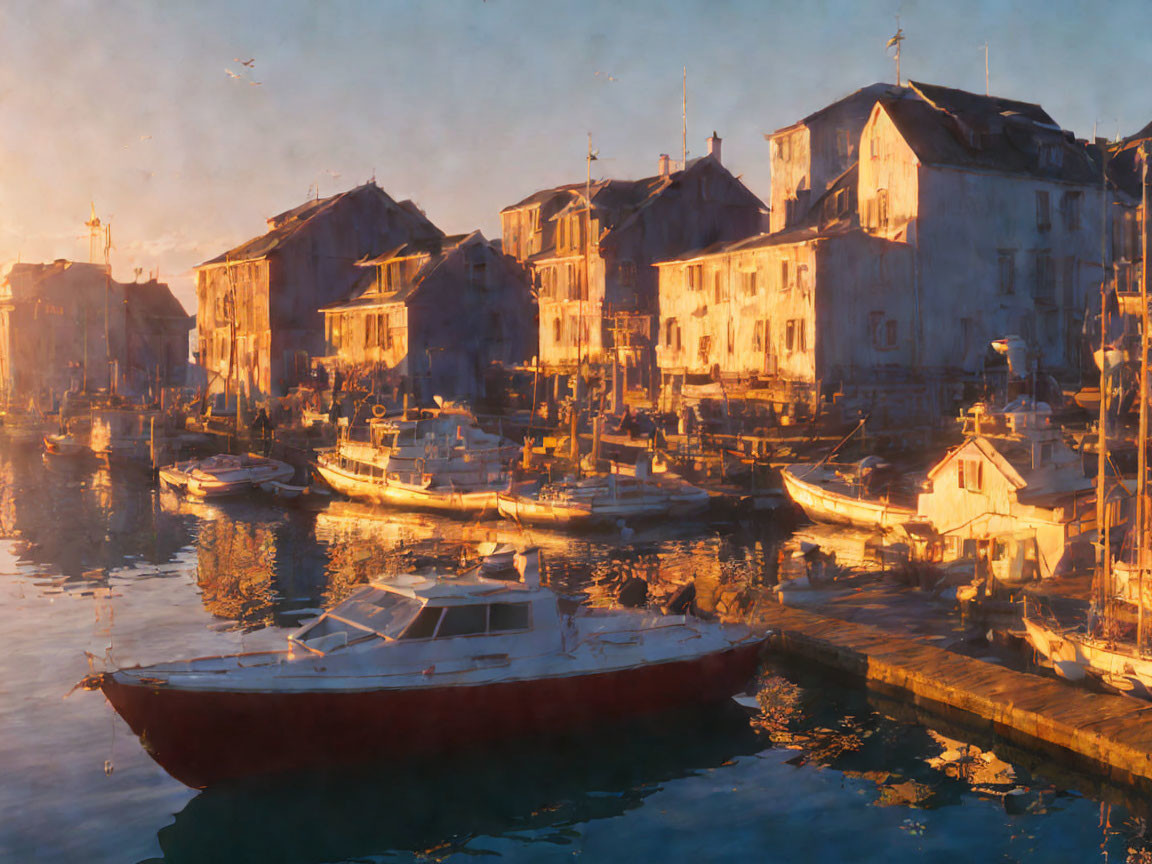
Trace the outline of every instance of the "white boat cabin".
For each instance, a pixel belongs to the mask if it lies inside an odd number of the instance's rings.
[[[970,558],[987,561],[996,577],[1012,583],[1069,571],[1082,561],[1091,561],[1096,526],[1095,495],[1091,480],[1085,476],[1079,455],[1067,447],[1055,431],[1035,430],[1029,435],[1000,438],[973,436],[949,452],[929,473],[918,499],[918,519],[932,524],[927,556],[936,560],[951,561]]]

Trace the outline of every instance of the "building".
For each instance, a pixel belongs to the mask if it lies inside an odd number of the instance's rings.
[[[719,246],[703,247],[660,263],[660,359],[663,405],[672,409],[685,383],[722,382],[726,392],[777,401],[787,411],[833,398],[852,413],[880,411],[891,423],[950,414],[965,382],[980,384],[991,341],[1015,334],[1027,342],[1033,359],[1047,372],[1078,373],[1085,302],[1099,282],[1100,167],[1098,151],[1060,128],[1038,105],[911,82],[908,88],[869,87],[769,137],[773,151],[773,221],[781,230]]]
[[[380,378],[428,403],[434,395],[473,400],[484,394],[485,373],[493,364],[510,365],[528,362],[536,353],[535,305],[524,268],[476,231],[470,234],[410,244],[358,262],[367,272],[346,300],[323,307],[330,363],[341,369],[383,373]]]
[[[282,394],[310,371],[311,358],[325,354],[323,306],[344,299],[364,274],[356,262],[414,242],[433,242],[444,236],[411,201],[396,202],[373,182],[327,198],[317,198],[266,220],[270,231],[196,267],[200,361],[207,373],[211,392],[238,388],[251,395]]]
[[[1040,364],[1049,371],[1079,372],[1081,335],[1086,299],[1100,283],[1101,167],[1094,150],[1060,127],[1039,105],[911,82],[911,93],[901,99],[883,99],[874,106],[861,138],[857,196],[863,229],[876,236],[909,244],[914,259],[913,280],[906,297],[914,307],[913,363],[938,380],[981,371],[990,340],[1016,334],[1028,343]]]
[[[549,371],[572,372],[583,361],[601,365],[617,360],[626,370],[626,381],[647,387],[653,369],[658,290],[655,262],[691,249],[747,236],[763,229],[765,205],[721,164],[720,138],[709,138],[709,155],[690,161],[680,170],[673,170],[668,156],[661,156],[657,175],[637,181],[607,180],[545,189],[501,211],[504,250],[529,266],[539,299],[539,358]]]
[[[58,397],[67,390],[112,388],[127,395],[146,395],[160,386],[179,386],[185,383],[188,360],[188,334],[193,322],[164,282],[121,283],[111,278],[105,266],[59,259],[49,264],[20,262],[9,266],[0,282],[0,386],[7,398]]]
[[[883,98],[896,98],[907,92],[907,88],[877,82],[814,112],[798,122],[764,135],[770,146],[771,190],[770,232],[776,233],[807,221],[810,209],[845,172],[857,163],[861,134],[876,102]]]

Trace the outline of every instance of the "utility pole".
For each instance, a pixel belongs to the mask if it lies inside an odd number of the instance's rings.
[[[108,374],[108,388],[110,393],[115,391],[112,369],[112,355],[110,339],[110,309],[111,271],[110,265],[111,233],[110,223],[104,226],[105,239],[104,246],[104,256],[106,281],[104,320],[106,355],[106,370]]]

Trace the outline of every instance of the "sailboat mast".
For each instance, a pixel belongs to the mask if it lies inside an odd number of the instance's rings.
[[[1140,412],[1138,442],[1137,529],[1136,535],[1138,552],[1137,607],[1137,653],[1142,651],[1145,625],[1143,585],[1147,560],[1147,458],[1148,408],[1148,335],[1149,321],[1148,298],[1148,218],[1148,148],[1145,142],[1141,147],[1142,166],[1141,181],[1142,188],[1141,207],[1141,251],[1142,261],[1140,285],[1141,317],[1141,339]]]
[[[1095,588],[1097,608],[1100,613],[1105,613],[1111,600],[1110,557],[1110,533],[1108,524],[1106,471],[1107,465],[1107,394],[1108,376],[1106,336],[1108,271],[1105,265],[1107,250],[1107,150],[1102,147],[1101,162],[1102,177],[1101,194],[1101,230],[1100,337],[1099,389],[1100,399],[1098,425],[1096,492],[1096,510],[1098,547],[1097,551]]]

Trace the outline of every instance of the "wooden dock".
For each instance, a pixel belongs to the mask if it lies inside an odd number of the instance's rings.
[[[871,627],[779,605],[758,609],[754,622],[771,629],[770,647],[867,680],[869,688],[913,702],[934,714],[956,715],[961,724],[1034,750],[1038,749],[1123,782],[1152,779],[1152,704],[1124,696],[1095,693],[1066,682],[1012,670]]]

